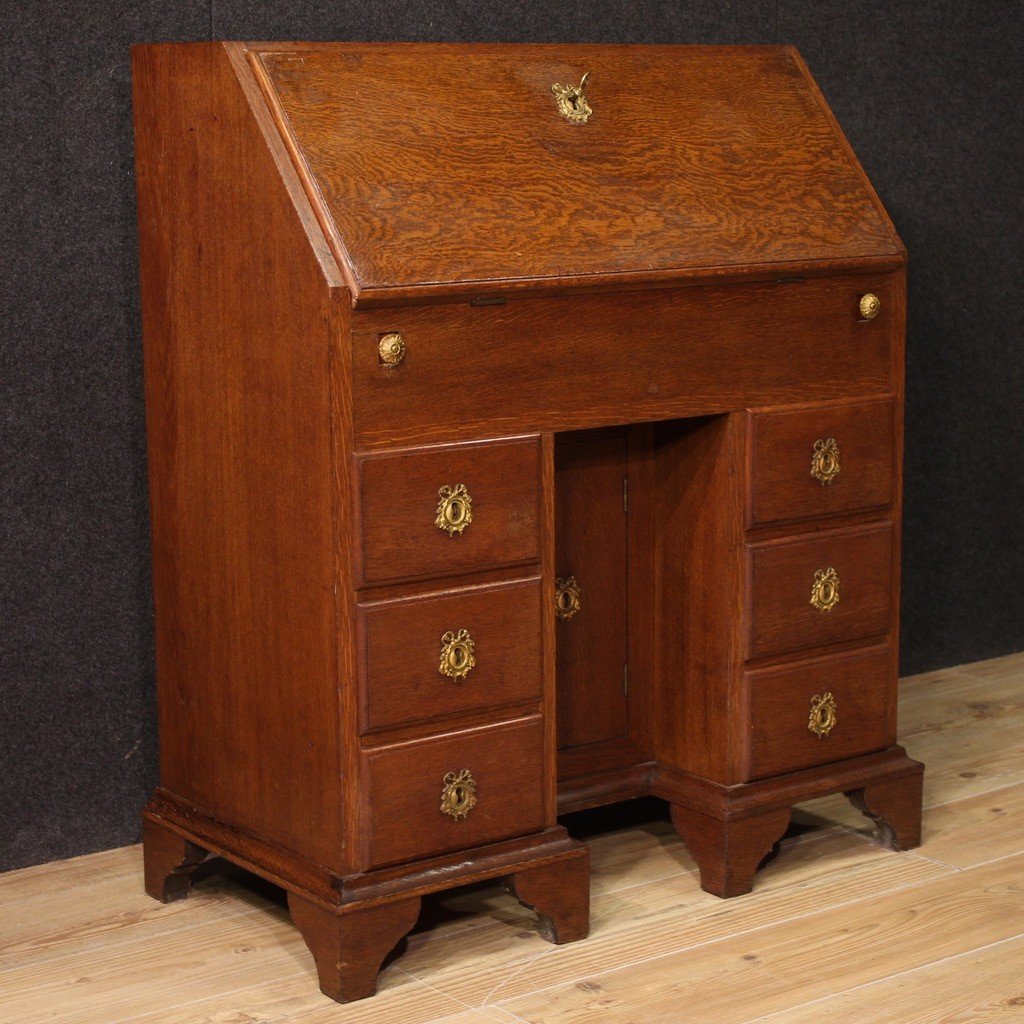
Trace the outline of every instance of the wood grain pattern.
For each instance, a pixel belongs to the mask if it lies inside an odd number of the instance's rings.
[[[377,866],[473,846],[541,829],[545,823],[543,791],[544,770],[542,718],[533,716],[498,726],[448,733],[441,737],[374,749],[364,753],[366,780],[366,867]],[[477,805],[464,820],[457,821],[440,811],[444,775],[469,768],[477,784]]]
[[[855,404],[753,414],[750,426],[751,449],[749,525],[800,519],[815,519],[839,513],[887,506],[892,502],[895,475],[894,408],[891,402]],[[826,485],[813,477],[810,470],[815,441],[835,438],[839,451],[840,473]]]
[[[848,147],[791,49],[777,47],[497,46],[305,44],[257,47],[253,52],[340,263],[345,263],[357,303],[497,290],[510,282],[570,281],[578,289],[599,278],[625,277],[625,283],[669,274],[674,279],[739,266],[785,264],[902,256],[902,248]],[[574,126],[557,113],[550,86],[556,82],[575,84],[587,70],[594,113],[588,125]]]
[[[824,532],[810,536],[748,546],[751,609],[748,658],[772,656],[842,641],[855,640],[887,634],[893,623],[893,530],[889,524],[849,530]],[[816,571],[834,568],[840,581],[839,603],[827,613],[814,607],[810,600]]]
[[[508,584],[451,590],[408,598],[360,605],[360,641],[363,652],[363,729],[369,731],[528,702],[539,705],[542,689],[541,579],[537,577]],[[475,665],[463,679],[453,679],[438,671],[443,635],[466,629],[474,643]]]
[[[357,519],[362,523],[362,552],[356,575],[365,585],[422,577],[435,577],[503,566],[536,562],[540,553],[540,445],[537,437],[484,445],[449,446],[359,459],[360,501]],[[472,500],[472,521],[462,532],[451,535],[435,525],[440,487],[464,484]]]
[[[745,778],[752,779],[764,778],[883,749],[895,743],[894,710],[889,707],[895,700],[890,673],[892,662],[888,648],[837,657],[818,658],[778,668],[744,673],[744,682],[747,725]],[[812,698],[831,692],[836,703],[836,724],[827,736],[820,738],[808,729]]]
[[[352,343],[354,429],[359,446],[415,444],[550,430],[558,431],[704,415],[757,406],[889,395],[893,388],[893,275],[838,273],[831,277],[792,280],[776,276],[766,282],[592,296],[585,300],[521,299],[496,306],[463,304],[354,312]],[[401,330],[409,349],[405,361],[393,371],[380,365],[377,347],[380,333]],[[882,297],[882,313],[872,322],[859,320],[858,297],[869,289]],[[449,386],[455,372],[460,386]]]
[[[625,672],[627,661],[627,516],[624,504],[624,484],[627,472],[625,431],[570,436],[556,444],[556,576],[576,576],[582,589],[582,608],[574,617],[556,621],[557,681],[558,694],[557,721],[559,748],[585,745],[623,737],[628,729]]]

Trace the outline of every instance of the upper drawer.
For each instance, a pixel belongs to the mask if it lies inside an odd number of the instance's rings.
[[[772,282],[746,283],[557,298],[512,299],[501,305],[452,304],[355,312],[352,319],[353,423],[357,447],[474,438],[524,431],[558,431],[627,422],[654,421],[761,406],[832,401],[836,395],[874,399],[893,392],[892,338],[901,325],[902,293],[890,275],[868,274]],[[880,298],[879,313],[870,321],[860,316],[860,298],[869,292]],[[401,333],[401,345],[387,337]]]
[[[884,634],[892,625],[894,569],[893,529],[890,523],[876,526],[843,530],[748,546],[751,599],[748,657],[755,658]]]
[[[542,684],[542,615],[539,577],[507,584],[472,588],[358,606],[364,677],[362,724],[365,731],[540,699]]]
[[[787,412],[755,413],[750,414],[751,456],[748,522],[752,525],[814,517],[888,505],[892,502],[895,471],[895,405],[890,401],[846,405],[833,405]]]
[[[422,449],[401,454],[365,456],[359,459],[359,488],[362,543],[356,566],[357,584],[369,585],[414,578],[441,576],[538,561],[540,546],[540,505],[541,453],[539,437],[498,442]]]

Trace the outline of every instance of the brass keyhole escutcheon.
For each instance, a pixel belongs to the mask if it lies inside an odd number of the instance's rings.
[[[444,485],[438,491],[438,503],[435,524],[438,528],[444,530],[451,536],[462,533],[465,528],[472,523],[472,499],[465,485],[459,484],[454,486]]]
[[[840,469],[839,449],[835,438],[830,437],[826,439],[819,439],[814,442],[811,466],[811,476],[825,486],[829,484],[838,476]]]
[[[881,301],[877,295],[869,292],[861,296],[858,304],[858,308],[861,319],[865,321],[870,321],[875,319],[879,314],[881,310]]]
[[[555,598],[556,612],[560,619],[570,619],[580,611],[581,603],[581,588],[575,575],[570,577],[556,579],[556,594]]]
[[[469,769],[463,769],[457,772],[448,772],[444,777],[441,798],[440,810],[457,821],[464,820],[477,803],[477,785]]]
[[[461,629],[457,632],[448,631],[441,638],[441,647],[439,665],[439,671],[442,675],[457,680],[463,680],[476,665],[475,653],[475,643],[467,629]]]
[[[406,344],[400,332],[389,332],[380,336],[378,346],[379,361],[385,366],[390,367],[396,366],[402,362],[406,353]]]
[[[821,739],[827,737],[837,723],[837,712],[835,700],[831,691],[812,697],[808,725],[808,729]]]
[[[810,601],[811,605],[819,611],[825,613],[830,612],[840,601],[839,577],[834,568],[830,567],[826,569],[820,569],[815,572]]]
[[[560,113],[572,123],[577,124],[586,124],[593,112],[584,92],[589,76],[589,72],[584,74],[578,86],[569,86],[556,83],[552,85],[551,89],[556,98],[557,107]]]

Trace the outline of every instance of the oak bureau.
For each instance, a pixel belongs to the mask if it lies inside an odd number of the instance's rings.
[[[801,800],[843,792],[901,849],[919,842],[922,767],[895,744],[906,252],[800,57],[793,48],[199,43],[136,46],[133,56],[162,782],[143,814],[147,891],[162,901],[183,897],[201,860],[215,853],[283,887],[326,994],[344,1001],[373,993],[381,961],[414,925],[423,894],[493,878],[538,913],[544,935],[559,943],[588,934],[588,852],[558,824],[557,814],[649,794],[664,798],[711,894],[744,894]]]

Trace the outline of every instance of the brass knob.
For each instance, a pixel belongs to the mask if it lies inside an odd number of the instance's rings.
[[[477,803],[477,790],[476,783],[469,769],[463,769],[457,772],[449,772],[444,776],[441,797],[440,811],[457,821],[464,820]]]
[[[581,590],[578,580],[574,575],[569,577],[556,579],[556,593],[555,598],[556,612],[560,619],[570,619],[579,612],[581,604]]]
[[[861,296],[859,300],[859,312],[862,319],[866,321],[874,320],[879,314],[881,310],[881,301],[877,295],[869,292]]]
[[[472,523],[472,499],[465,485],[460,484],[453,486],[444,485],[438,490],[438,503],[435,524],[439,529],[444,530],[451,536],[462,533],[465,528]]]
[[[830,484],[840,472],[839,448],[835,439],[831,437],[826,439],[819,439],[814,442],[810,472],[812,477],[820,482],[824,486]]]
[[[476,662],[474,651],[476,645],[467,629],[461,629],[457,632],[449,631],[442,636],[439,666],[439,672],[443,675],[456,680],[464,679],[475,666]]]
[[[810,601],[811,605],[822,613],[830,612],[840,601],[840,581],[835,569],[830,567],[826,569],[820,569],[815,572]]]
[[[390,332],[380,336],[378,347],[380,362],[387,366],[396,366],[402,362],[406,353],[406,344],[400,332]]]
[[[820,739],[827,737],[837,723],[836,703],[831,691],[812,697],[808,725],[808,729]]]

